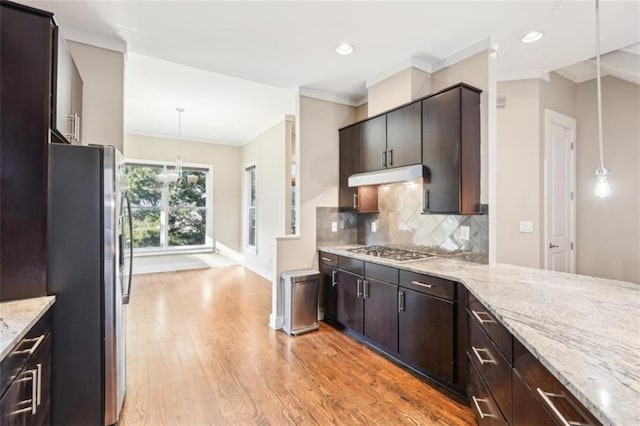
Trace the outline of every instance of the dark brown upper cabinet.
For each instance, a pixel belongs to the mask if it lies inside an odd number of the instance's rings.
[[[387,113],[387,136],[386,167],[389,168],[420,164],[422,160],[421,151],[422,146],[421,121],[421,102],[416,102]]]
[[[339,130],[339,205],[340,210],[352,210],[360,212],[374,212],[378,210],[378,193],[376,186],[352,187],[348,187],[348,176],[359,172],[359,140],[360,126],[356,125]]]
[[[462,84],[422,100],[422,147],[423,163],[427,168],[429,173],[424,182],[424,213],[456,213],[467,214],[480,212],[480,90]]]
[[[386,116],[383,115],[363,122],[357,126],[359,129],[359,172],[367,172],[386,168],[386,131],[387,127]]]
[[[0,133],[0,301],[45,296],[47,289],[47,227],[49,132],[51,122],[52,68],[53,41],[56,27],[51,14],[28,7],[3,1],[0,5],[0,76],[2,91],[0,106],[2,113]]]

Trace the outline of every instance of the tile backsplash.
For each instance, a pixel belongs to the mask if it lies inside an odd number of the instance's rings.
[[[418,179],[410,182],[381,185],[378,194],[379,213],[356,214],[355,212],[339,212],[334,208],[317,208],[317,240],[319,245],[359,243],[367,245],[382,244],[420,248],[449,252],[462,252],[471,254],[476,261],[486,263],[488,256],[488,215],[450,215],[422,214],[422,181]],[[469,226],[469,239],[464,241],[461,237],[461,226]],[[337,221],[339,226],[338,232],[331,233],[331,221]],[[377,222],[377,232],[372,232],[372,222]],[[357,229],[353,229],[354,224]]]

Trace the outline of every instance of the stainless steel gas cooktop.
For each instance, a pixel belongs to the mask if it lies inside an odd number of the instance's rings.
[[[398,262],[406,262],[420,260],[433,257],[433,255],[425,253],[400,249],[386,246],[372,245],[374,246],[369,246],[347,249],[347,251],[354,253],[377,257]]]

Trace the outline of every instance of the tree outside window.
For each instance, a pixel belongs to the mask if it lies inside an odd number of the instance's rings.
[[[175,183],[163,186],[155,179],[159,173],[173,171],[173,164],[158,164],[130,163],[126,166],[125,181],[132,207],[133,225],[133,247],[139,251],[159,251],[186,247],[195,248],[208,246],[207,242],[208,193],[207,188],[210,170],[203,168],[183,166],[181,179]]]

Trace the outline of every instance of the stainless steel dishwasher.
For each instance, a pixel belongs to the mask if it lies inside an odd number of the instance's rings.
[[[282,276],[284,283],[284,297],[285,307],[283,330],[289,334],[294,335],[300,334],[318,329],[318,296],[320,276],[319,270],[296,270],[284,272]]]

